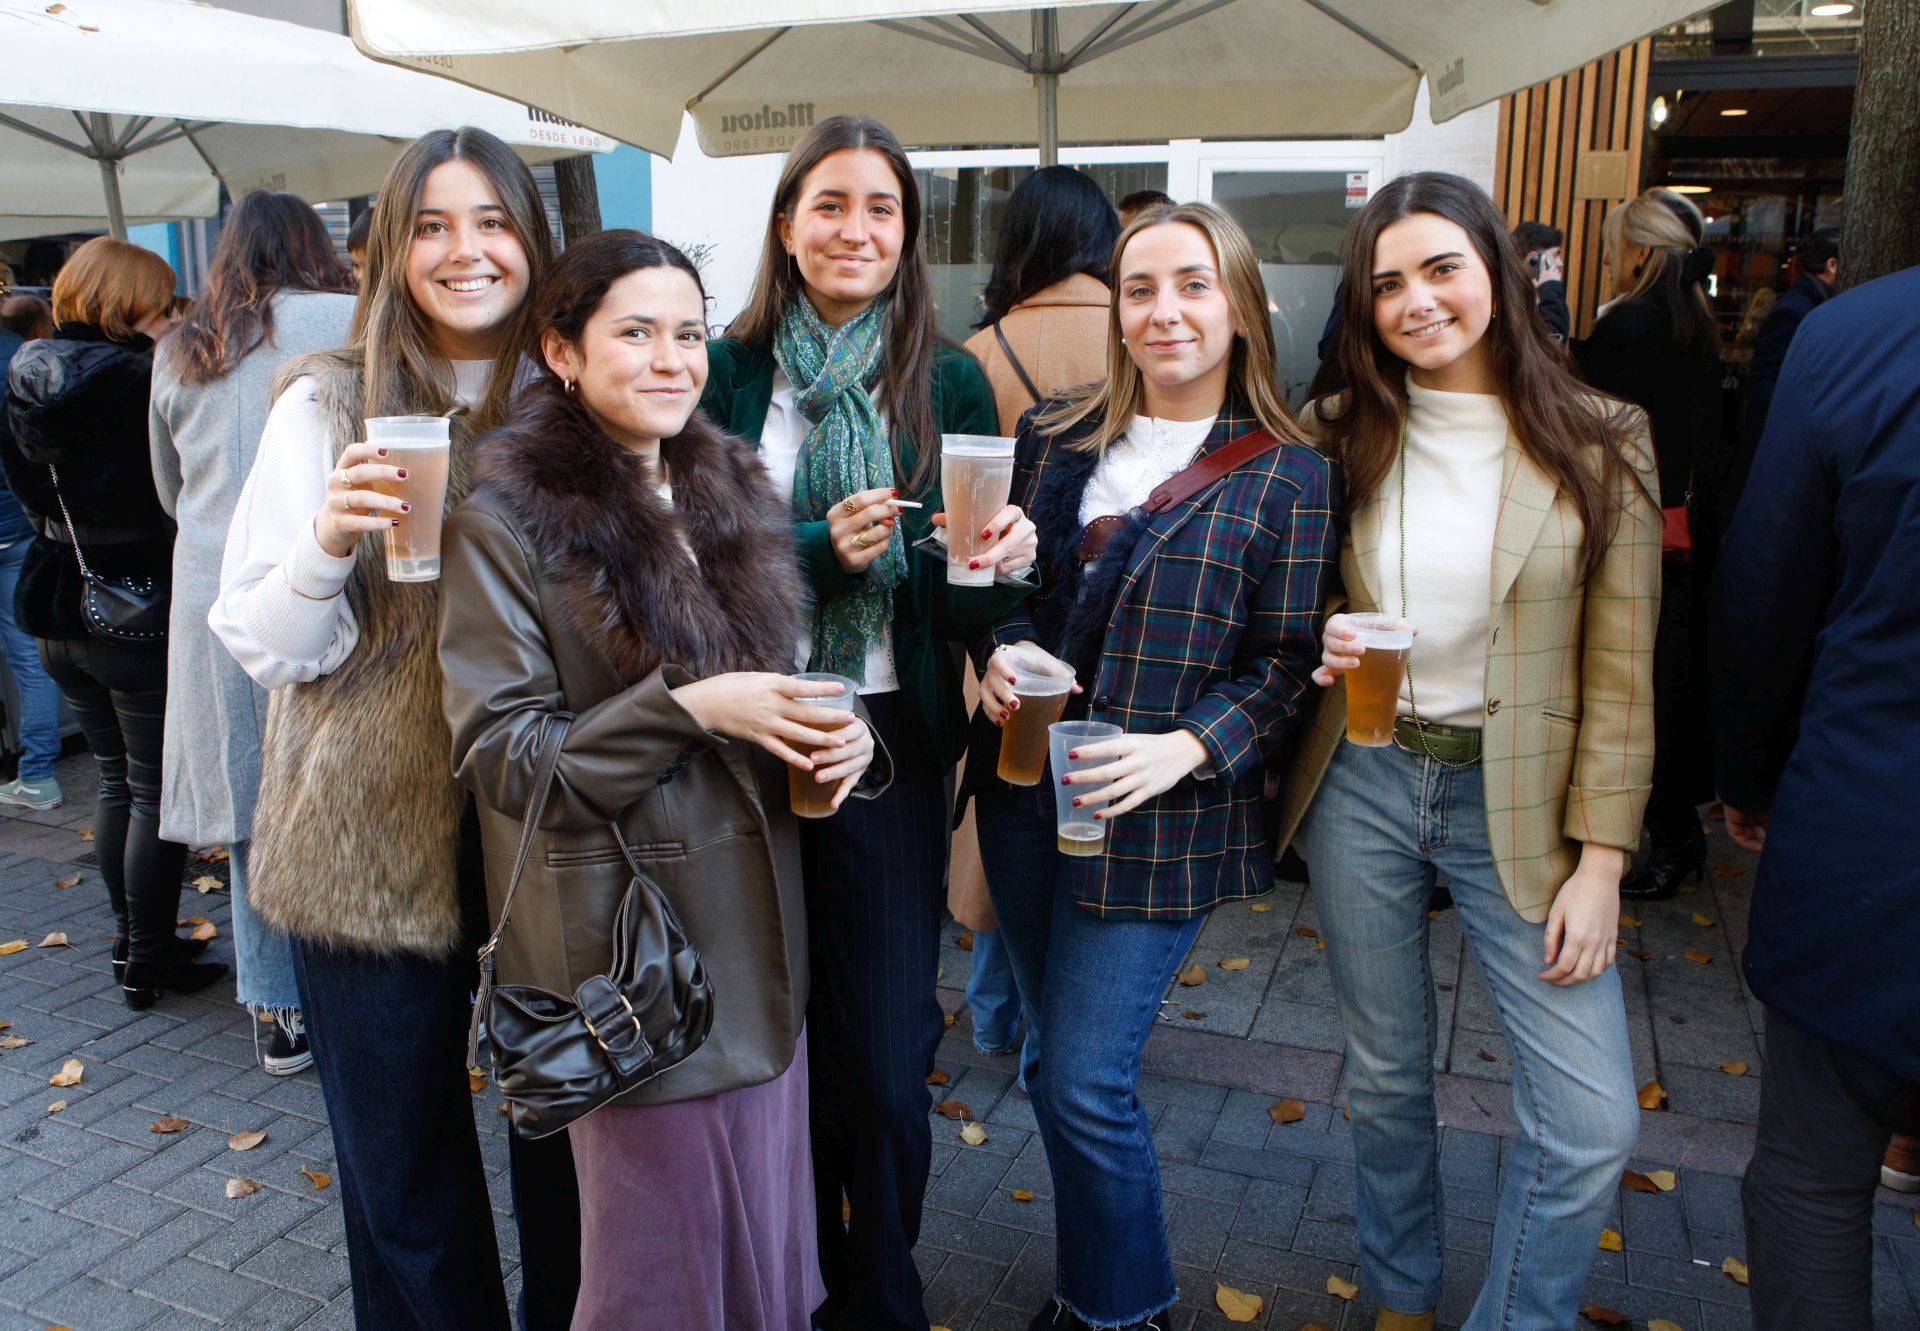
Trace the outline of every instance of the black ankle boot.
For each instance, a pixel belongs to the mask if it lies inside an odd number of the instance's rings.
[[[217,982],[229,973],[225,964],[195,962],[180,956],[161,962],[128,961],[122,986],[124,1002],[132,1010],[144,1010],[156,1004],[165,992],[184,993],[197,992]]]
[[[115,938],[112,949],[111,962],[115,983],[124,986],[126,968],[128,960],[128,943],[124,935]],[[189,960],[199,957],[207,948],[209,940],[177,939],[179,959]]]
[[[1064,1304],[1050,1298],[1028,1324],[1027,1331],[1086,1331],[1086,1324]]]
[[[1643,900],[1665,899],[1673,896],[1682,882],[1691,877],[1697,883],[1703,879],[1707,848],[1704,835],[1696,833],[1693,839],[1668,846],[1656,845],[1643,869],[1627,878],[1620,887],[1621,897]]]

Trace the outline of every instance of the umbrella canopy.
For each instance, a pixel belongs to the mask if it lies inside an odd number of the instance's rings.
[[[6,78],[0,84],[0,203],[15,234],[33,218],[45,217],[44,233],[108,221],[117,235],[129,223],[215,214],[221,179],[234,194],[255,187],[289,191],[310,200],[347,197],[376,189],[399,144],[430,130],[468,124],[491,130],[531,161],[612,149],[615,141],[512,102],[368,59],[344,36],[181,0],[0,0],[0,49],[6,50]]]
[[[1048,161],[1059,143],[1378,135],[1407,127],[1421,76],[1430,77],[1432,114],[1441,121],[1587,62],[1709,7],[1718,0],[1225,0],[1065,0],[1044,9],[1000,0],[912,4],[897,0],[659,0],[645,5],[610,5],[599,0],[348,0],[354,37],[365,51],[534,105],[669,155],[685,109],[694,115],[701,146],[710,156],[785,150],[813,122],[842,111],[874,115],[914,145],[1036,144]]]

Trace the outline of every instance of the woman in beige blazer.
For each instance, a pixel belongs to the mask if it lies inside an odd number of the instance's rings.
[[[1441,1286],[1443,1238],[1432,1059],[1435,997],[1428,960],[1426,903],[1437,874],[1445,874],[1512,1058],[1515,1110],[1521,1126],[1498,1204],[1487,1277],[1464,1331],[1572,1329],[1594,1247],[1639,1125],[1615,952],[1620,880],[1648,798],[1653,752],[1651,653],[1658,598],[1660,527],[1643,415],[1586,392],[1559,361],[1534,313],[1529,280],[1490,198],[1461,177],[1426,172],[1394,180],[1367,204],[1348,239],[1339,356],[1350,390],[1316,412],[1322,439],[1343,464],[1350,524],[1340,560],[1345,593],[1329,622],[1319,683],[1330,686],[1287,781],[1279,846],[1293,833],[1307,863],[1347,1042],[1364,1283],[1381,1299],[1380,1331],[1430,1329]],[[1365,653],[1351,617],[1380,610],[1418,630],[1399,681],[1390,743],[1346,741],[1348,682]]]

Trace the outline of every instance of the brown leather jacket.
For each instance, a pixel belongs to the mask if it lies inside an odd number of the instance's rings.
[[[762,749],[703,731],[669,693],[670,687],[731,669],[788,672],[802,598],[789,520],[751,447],[696,420],[662,450],[674,489],[671,509],[654,488],[650,473],[553,385],[532,387],[511,424],[481,442],[476,491],[451,517],[445,538],[440,648],[455,770],[479,799],[491,914],[496,921],[520,832],[540,717],[554,709],[574,713],[545,815],[497,955],[499,979],[568,993],[610,964],[612,918],[631,878],[608,823],[614,819],[700,951],[715,992],[716,1019],[707,1043],[687,1061],[620,1101],[627,1105],[676,1102],[767,1081],[789,1066],[807,998],[807,948],[796,825],[787,808],[785,767]]]

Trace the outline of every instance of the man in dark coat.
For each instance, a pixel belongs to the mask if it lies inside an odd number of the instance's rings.
[[[1920,769],[1920,463],[1920,379],[1911,360],[1920,331],[1920,266],[1839,295],[1805,318],[1789,351],[1746,495],[1725,544],[1716,592],[1713,732],[1728,830],[1740,844],[1761,852],[1744,963],[1750,989],[1767,1005],[1764,1074],[1756,1150],[1743,1187],[1756,1329],[1871,1327],[1871,1224],[1875,1181],[1891,1134],[1913,1132],[1920,1100],[1920,852],[1913,828]]]
[[[1724,513],[1733,513],[1751,468],[1755,450],[1764,433],[1772,401],[1789,346],[1806,315],[1830,298],[1838,281],[1841,232],[1836,228],[1817,228],[1800,254],[1801,274],[1770,310],[1756,334],[1750,369],[1746,410],[1739,448],[1729,465],[1722,492]]]

